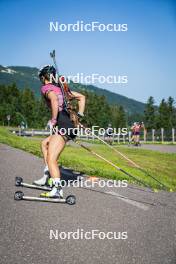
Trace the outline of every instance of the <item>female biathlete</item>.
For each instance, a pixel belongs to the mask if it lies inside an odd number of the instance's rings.
[[[132,135],[131,142],[134,142],[135,146],[139,146],[140,144],[140,132],[143,127],[144,130],[144,123],[135,122],[131,128],[132,132]]]
[[[51,81],[51,75],[55,78],[56,74],[56,70],[53,66],[47,65],[42,68],[39,72],[39,78],[43,85],[41,88],[41,92],[45,99],[48,105],[51,109],[52,116],[49,122],[50,126],[57,129],[53,129],[52,135],[51,135],[42,141],[41,146],[42,151],[45,165],[44,174],[42,178],[38,180],[34,181],[34,184],[42,186],[45,185],[48,179],[48,175],[50,175],[52,179],[52,190],[41,194],[42,197],[57,198],[63,198],[63,191],[61,186],[60,177],[60,171],[58,165],[58,159],[60,155],[64,148],[67,141],[76,137],[73,130],[74,129],[74,125],[70,119],[68,112],[64,108],[64,99],[62,91],[60,87],[55,85]],[[78,117],[84,116],[85,102],[85,96],[77,92],[70,92],[74,98],[78,100],[78,106],[79,108]]]

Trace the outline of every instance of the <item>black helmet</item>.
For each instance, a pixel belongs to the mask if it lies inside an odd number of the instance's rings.
[[[54,66],[50,65],[46,65],[40,69],[38,73],[39,78],[41,78],[43,76],[47,78],[48,80],[50,78],[50,74],[52,74],[55,78],[56,74],[56,68],[55,70]]]

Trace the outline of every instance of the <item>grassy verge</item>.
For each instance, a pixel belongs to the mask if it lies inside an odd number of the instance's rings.
[[[176,154],[163,153],[147,150],[142,149],[124,148],[119,146],[118,150],[125,154],[141,166],[147,170],[155,177],[169,187],[176,191]],[[79,147],[67,146],[61,156],[60,164],[85,173],[91,175],[113,179],[126,179],[130,182],[134,181],[130,178],[129,178],[109,165],[93,156],[85,150]],[[110,149],[108,149],[105,145],[100,144],[91,146],[92,149],[101,155],[102,155],[116,164],[123,169],[132,174],[154,188],[159,188],[158,184],[153,180],[138,170],[134,168]],[[10,133],[7,129],[0,127],[0,142],[23,150],[31,153],[40,157],[42,156],[40,148],[40,140],[35,140],[16,136]]]

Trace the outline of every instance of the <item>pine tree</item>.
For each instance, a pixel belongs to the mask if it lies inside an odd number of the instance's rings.
[[[162,100],[159,106],[158,111],[158,122],[157,127],[159,128],[163,128],[168,129],[169,127],[170,114],[169,112],[167,101],[166,103],[165,99],[162,99]]]
[[[154,99],[151,95],[148,100],[144,111],[145,126],[148,130],[149,129],[155,128],[155,118],[156,116],[154,102],[155,104]]]
[[[112,119],[113,127],[117,128],[121,128],[126,127],[126,121],[127,121],[125,112],[123,106],[121,106],[115,105],[117,106],[113,106],[111,109],[112,115]]]
[[[41,128],[45,128],[49,119],[51,118],[51,112],[49,108],[47,106],[46,108],[46,103],[43,97],[37,100],[36,98],[35,111],[35,127]]]
[[[175,103],[173,98],[170,96],[168,99],[167,103],[168,107],[169,119],[169,125],[168,123],[169,128],[174,128],[176,125],[176,110],[174,106],[174,102]]]
[[[21,107],[20,111],[24,117],[26,122],[29,127],[34,127],[36,125],[35,116],[35,105],[36,103],[33,91],[31,91],[31,90],[27,88],[23,90],[21,94]]]
[[[109,121],[110,122],[111,120],[111,112],[110,107],[107,102],[105,97],[103,96],[97,96],[95,93],[91,92],[86,92],[81,91],[86,97],[86,104],[85,115],[86,117],[84,121],[86,122],[87,126],[95,126],[106,127]]]

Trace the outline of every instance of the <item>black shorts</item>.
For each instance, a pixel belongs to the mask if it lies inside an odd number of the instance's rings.
[[[52,134],[56,134],[56,133],[61,135],[68,140],[72,140],[76,138],[77,132],[74,125],[70,119],[69,113],[68,113],[64,110],[60,112],[59,113],[57,119],[57,123],[54,129]]]
[[[113,137],[113,134],[105,134],[105,136],[110,138]]]
[[[134,135],[140,135],[140,132],[134,132]]]

